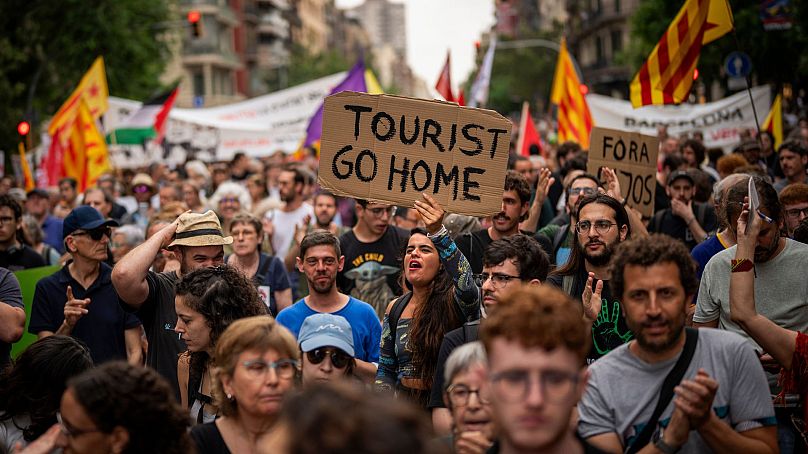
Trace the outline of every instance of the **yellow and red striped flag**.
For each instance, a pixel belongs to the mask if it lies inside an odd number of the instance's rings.
[[[733,29],[733,18],[727,0],[687,0],[630,84],[630,96],[632,104],[635,108],[647,105],[678,104],[687,99],[693,82],[693,75],[697,65],[702,45],[706,44],[719,38]]]
[[[88,105],[83,99],[79,101],[76,115],[70,134],[68,147],[64,150],[63,161],[64,175],[76,178],[79,185],[79,191],[83,191],[87,188],[94,186],[99,176],[110,169],[110,164],[105,139],[98,130]]]
[[[565,39],[562,38],[560,51],[555,72],[551,94],[551,103],[558,105],[558,142],[574,141],[580,144],[582,148],[588,149],[590,134],[593,124],[593,120],[584,96],[581,90],[581,84],[568,52]]]
[[[769,112],[761,128],[771,133],[774,138],[774,147],[775,151],[779,147],[783,140],[782,111],[782,95],[778,94],[775,99]]]
[[[76,88],[52,118],[48,131],[52,137],[62,128],[70,125],[78,113],[79,103],[82,98],[86,103],[93,118],[98,119],[108,108],[108,88],[103,58],[99,56],[84,75]]]

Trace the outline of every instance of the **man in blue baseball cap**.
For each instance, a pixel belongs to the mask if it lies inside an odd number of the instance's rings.
[[[344,317],[328,313],[319,313],[306,317],[300,329],[298,340],[302,354],[302,380],[304,384],[318,382],[335,380],[344,377],[352,377],[355,366],[353,332],[350,324]]]
[[[58,272],[39,281],[35,291],[29,331],[40,338],[55,334],[70,335],[87,343],[95,365],[110,360],[122,359],[136,365],[142,365],[142,353],[140,341],[141,323],[136,316],[123,310],[111,280],[112,268],[103,262],[107,257],[111,231],[110,227],[119,226],[116,221],[106,219],[92,206],[79,206],[71,211],[63,222],[62,238],[65,249],[71,256],[71,260]]]

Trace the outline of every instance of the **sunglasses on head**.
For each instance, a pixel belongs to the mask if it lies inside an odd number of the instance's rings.
[[[93,241],[99,241],[105,236],[110,237],[111,233],[109,226],[85,231],[78,231],[70,234],[74,236],[79,236],[86,235],[90,237]]]
[[[313,364],[319,364],[330,354],[330,359],[332,364],[335,368],[340,369],[347,367],[352,358],[351,356],[339,349],[321,348],[317,348],[306,353],[309,362]]]

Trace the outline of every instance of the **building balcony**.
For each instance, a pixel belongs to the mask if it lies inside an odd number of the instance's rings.
[[[209,64],[234,69],[240,69],[241,63],[235,53],[228,51],[223,51],[216,46],[210,43],[186,43],[182,50],[182,60],[184,65],[200,65]]]
[[[180,4],[182,16],[186,16],[189,11],[194,10],[198,11],[204,16],[211,15],[217,18],[217,20],[232,27],[238,26],[239,20],[235,13],[228,5],[226,1],[222,0],[181,0]]]
[[[255,0],[260,4],[269,5],[282,11],[287,11],[291,9],[291,6],[289,2],[285,0]]]
[[[278,14],[274,13],[260,15],[260,20],[256,29],[259,34],[265,34],[275,36],[279,38],[286,39],[289,37],[289,23]]]

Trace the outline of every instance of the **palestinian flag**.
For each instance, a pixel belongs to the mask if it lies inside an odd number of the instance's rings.
[[[148,101],[123,124],[107,135],[107,143],[112,144],[141,145],[150,139],[158,143],[163,139],[169,113],[175,101],[178,89],[174,89]]]

